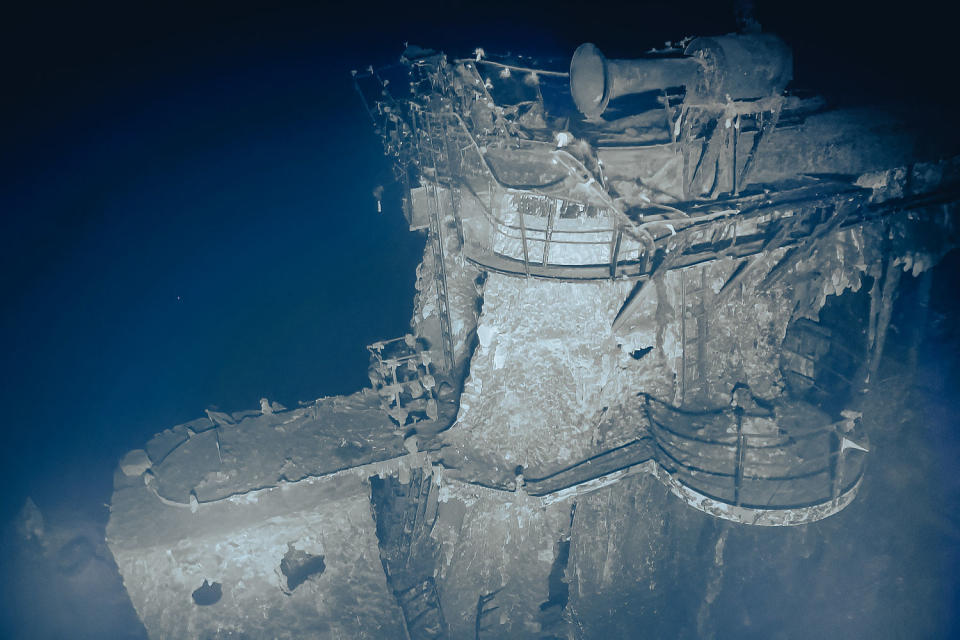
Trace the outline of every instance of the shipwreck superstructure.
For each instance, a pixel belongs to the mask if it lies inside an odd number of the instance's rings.
[[[753,33],[687,40],[634,60],[607,60],[595,45],[584,44],[565,63],[489,55],[479,49],[464,59],[410,46],[395,65],[354,73],[354,81],[404,189],[403,212],[412,230],[426,234],[410,334],[369,345],[371,387],[348,397],[322,399],[288,410],[263,400],[259,411],[216,413],[159,434],[118,469],[108,538],[137,611],[152,636],[401,637],[591,637],[643,620],[655,637],[669,593],[661,584],[685,574],[674,559],[681,549],[710,549],[700,574],[711,593],[731,526],[750,531],[818,522],[850,506],[870,468],[870,427],[860,403],[877,374],[901,274],[927,271],[956,244],[960,161],[917,157],[912,139],[891,118],[829,109],[822,98],[791,94],[792,53],[775,35]],[[621,608],[603,598],[632,593]]]
[[[947,233],[940,247],[923,246],[923,257],[944,251],[953,225],[950,206],[957,169],[954,163],[910,163],[911,146],[893,128],[865,140],[863,120],[825,110],[823,100],[784,94],[793,69],[789,48],[773,34],[749,34],[697,39],[639,60],[610,61],[591,43],[576,49],[568,73],[522,61],[476,57],[451,61],[436,52],[411,47],[397,68],[355,75],[361,95],[407,190],[403,205],[412,229],[427,229],[434,278],[419,292],[433,312],[420,314],[415,329],[435,347],[439,360],[462,365],[464,354],[453,347],[452,325],[470,331],[475,317],[449,303],[451,280],[489,273],[553,329],[559,316],[573,314],[564,350],[580,338],[596,350],[577,364],[586,372],[567,395],[596,394],[573,411],[533,414],[534,420],[580,420],[604,425],[606,412],[616,413],[622,435],[605,451],[580,423],[581,438],[545,423],[539,445],[577,451],[553,460],[522,442],[535,428],[512,440],[483,420],[466,429],[467,412],[461,409],[457,432],[446,440],[483,458],[483,448],[516,448],[491,466],[506,470],[523,466],[526,489],[541,496],[655,459],[661,477],[691,504],[719,515],[750,523],[787,524],[819,519],[845,506],[856,492],[868,449],[851,403],[869,377],[870,360],[879,359],[897,274],[903,267],[924,269],[915,240],[937,227]],[[870,311],[848,320],[841,337],[817,320],[827,296],[860,289],[863,278],[871,281]],[[552,318],[528,291],[533,286],[557,291]],[[521,377],[549,377],[565,358],[547,357]],[[465,401],[504,407],[504,395],[473,393],[468,379]],[[581,312],[615,311],[608,327],[590,326]],[[486,326],[480,317],[480,357],[488,348],[484,336],[503,333],[502,323]],[[495,355],[493,369],[510,376],[510,354]],[[609,361],[626,356],[656,364],[620,366]],[[627,442],[622,421],[633,421],[636,428]],[[495,473],[473,470],[496,487]],[[618,343],[598,359],[604,340]],[[848,352],[839,357],[837,341],[847,342]],[[753,401],[735,402],[738,388]],[[533,333],[506,339],[536,341]],[[613,113],[617,99],[633,101]],[[618,394],[603,393],[612,382]]]

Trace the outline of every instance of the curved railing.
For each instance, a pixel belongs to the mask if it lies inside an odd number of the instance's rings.
[[[561,270],[580,270],[592,273],[594,278],[609,278],[627,272],[635,273],[641,261],[635,258],[620,259],[626,255],[637,256],[638,243],[625,235],[623,227],[613,223],[613,216],[601,209],[592,210],[580,203],[543,195],[535,195],[517,190],[498,188],[493,198],[502,201],[509,198],[515,205],[530,204],[531,211],[515,210],[502,217],[489,206],[468,181],[464,186],[475,204],[472,211],[479,211],[487,229],[470,234],[470,222],[465,223],[466,255],[473,261],[496,270],[533,275],[549,276]],[[605,218],[612,223],[608,224],[590,224]],[[579,213],[575,218],[568,217],[571,211]]]
[[[592,188],[580,200],[567,192],[562,196],[547,192],[571,176],[580,184],[589,184],[592,178],[580,162],[565,152],[542,145],[527,150],[536,155],[542,154],[546,164],[558,163],[557,176],[541,185],[515,185],[502,178],[460,116],[454,112],[434,113],[422,111],[417,122],[421,155],[421,179],[434,181],[461,192],[469,200],[462,203],[456,213],[463,228],[466,258],[484,267],[519,274],[555,277],[608,278],[626,274],[637,275],[641,261],[634,257],[642,244],[651,252],[655,249],[652,238],[632,229],[632,224],[602,190]],[[507,213],[501,209],[504,203],[512,205]],[[575,226],[569,222],[574,217],[579,221]]]
[[[790,246],[813,234],[849,224],[860,217],[851,214],[868,194],[866,190],[847,184],[811,179],[777,193],[745,195],[732,200],[685,204],[687,211],[650,202],[650,215],[638,214],[639,220],[626,216],[580,162],[566,151],[541,143],[522,143],[514,152],[542,158],[543,184],[514,184],[500,175],[479,142],[456,111],[421,112],[417,125],[421,147],[429,146],[431,151],[420,164],[422,179],[440,184],[464,196],[455,214],[462,229],[464,257],[484,268],[509,274],[576,280],[649,277],[657,263],[660,269],[682,268],[721,257],[739,258],[779,247]],[[575,225],[563,215],[573,209],[580,211]],[[444,150],[438,162],[436,148]]]
[[[749,415],[734,409],[710,412],[689,412],[666,404],[647,396],[645,400],[645,408],[656,448],[656,459],[679,483],[705,497],[729,505],[751,509],[797,509],[835,502],[857,486],[862,476],[865,457],[858,446],[848,447],[853,441],[846,437],[852,422],[844,421],[792,434],[775,423],[772,416]],[[750,431],[751,423],[760,421],[773,432],[759,433]]]

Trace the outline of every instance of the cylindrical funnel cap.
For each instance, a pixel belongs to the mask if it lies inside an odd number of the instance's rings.
[[[597,47],[591,43],[584,43],[577,48],[571,60],[570,73],[571,94],[579,110],[588,117],[596,117],[603,113],[609,100],[609,87],[606,75],[606,59]]]

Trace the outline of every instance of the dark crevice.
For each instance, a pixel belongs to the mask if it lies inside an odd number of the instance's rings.
[[[569,600],[569,585],[566,579],[566,571],[569,560],[571,540],[570,536],[576,511],[576,503],[571,504],[569,529],[566,535],[557,542],[555,558],[548,579],[548,599],[540,605],[541,640],[553,640],[567,637],[565,632],[566,622],[563,615]]]
[[[222,585],[218,582],[209,583],[205,578],[202,585],[192,592],[192,598],[195,604],[199,606],[208,606],[216,603],[222,598]]]
[[[653,347],[652,346],[639,349],[635,350],[630,353],[630,355],[633,359],[638,360],[642,359],[645,356],[652,351]]]
[[[557,553],[548,578],[549,592],[548,600],[540,605],[541,611],[545,611],[553,607],[565,608],[568,601],[569,593],[569,586],[564,579],[564,573],[569,559],[570,543],[570,539],[562,540],[557,543]]]
[[[862,383],[860,370],[867,361],[867,321],[870,312],[869,285],[872,280],[864,275],[864,283],[858,292],[849,291],[839,296],[828,296],[816,322],[802,317],[792,321],[788,327],[783,344],[784,354],[781,358],[781,366],[788,388],[795,397],[802,398],[831,415],[838,415],[841,410],[849,405],[852,397]]]
[[[323,555],[314,555],[295,549],[292,543],[288,543],[288,550],[281,562],[280,567],[282,574],[286,577],[287,589],[291,592],[312,577],[322,575],[326,568]]]
[[[474,636],[475,640],[480,640],[481,636],[484,632],[496,630],[499,624],[492,618],[487,620],[487,617],[500,608],[494,602],[497,595],[502,589],[503,588],[487,593],[481,593],[478,597],[475,613],[474,628],[475,634]]]
[[[411,471],[409,482],[403,484],[395,477],[371,477],[371,505],[374,513],[380,558],[388,584],[402,612],[408,636],[412,640],[430,640],[447,637],[447,630],[441,606],[438,589],[433,576],[439,554],[439,544],[429,536],[438,513],[435,491],[431,474],[419,469]]]

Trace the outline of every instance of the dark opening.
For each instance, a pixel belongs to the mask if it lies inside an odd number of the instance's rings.
[[[640,349],[635,350],[630,353],[630,355],[633,359],[638,360],[642,359],[646,355],[651,351],[653,347],[647,347]]]
[[[541,605],[541,610],[545,610],[555,605],[562,609],[567,605],[569,594],[569,584],[564,580],[564,576],[569,558],[570,540],[563,540],[558,543],[558,552],[553,564],[548,578],[549,596],[548,600]]]
[[[563,612],[568,602],[569,596],[569,585],[564,579],[570,551],[570,539],[563,539],[558,542],[557,553],[548,578],[548,600],[540,605],[540,618],[541,628],[545,635],[541,636],[545,640],[560,640],[566,636],[563,632],[564,625]]]
[[[286,578],[288,591],[292,591],[312,577],[321,575],[326,568],[323,555],[312,555],[300,550],[295,549],[293,545],[288,542],[288,550],[281,562],[280,567],[281,571]]]
[[[213,605],[221,599],[222,595],[222,585],[218,582],[210,583],[205,579],[200,587],[193,591],[192,598],[196,605],[201,606],[206,606]]]

